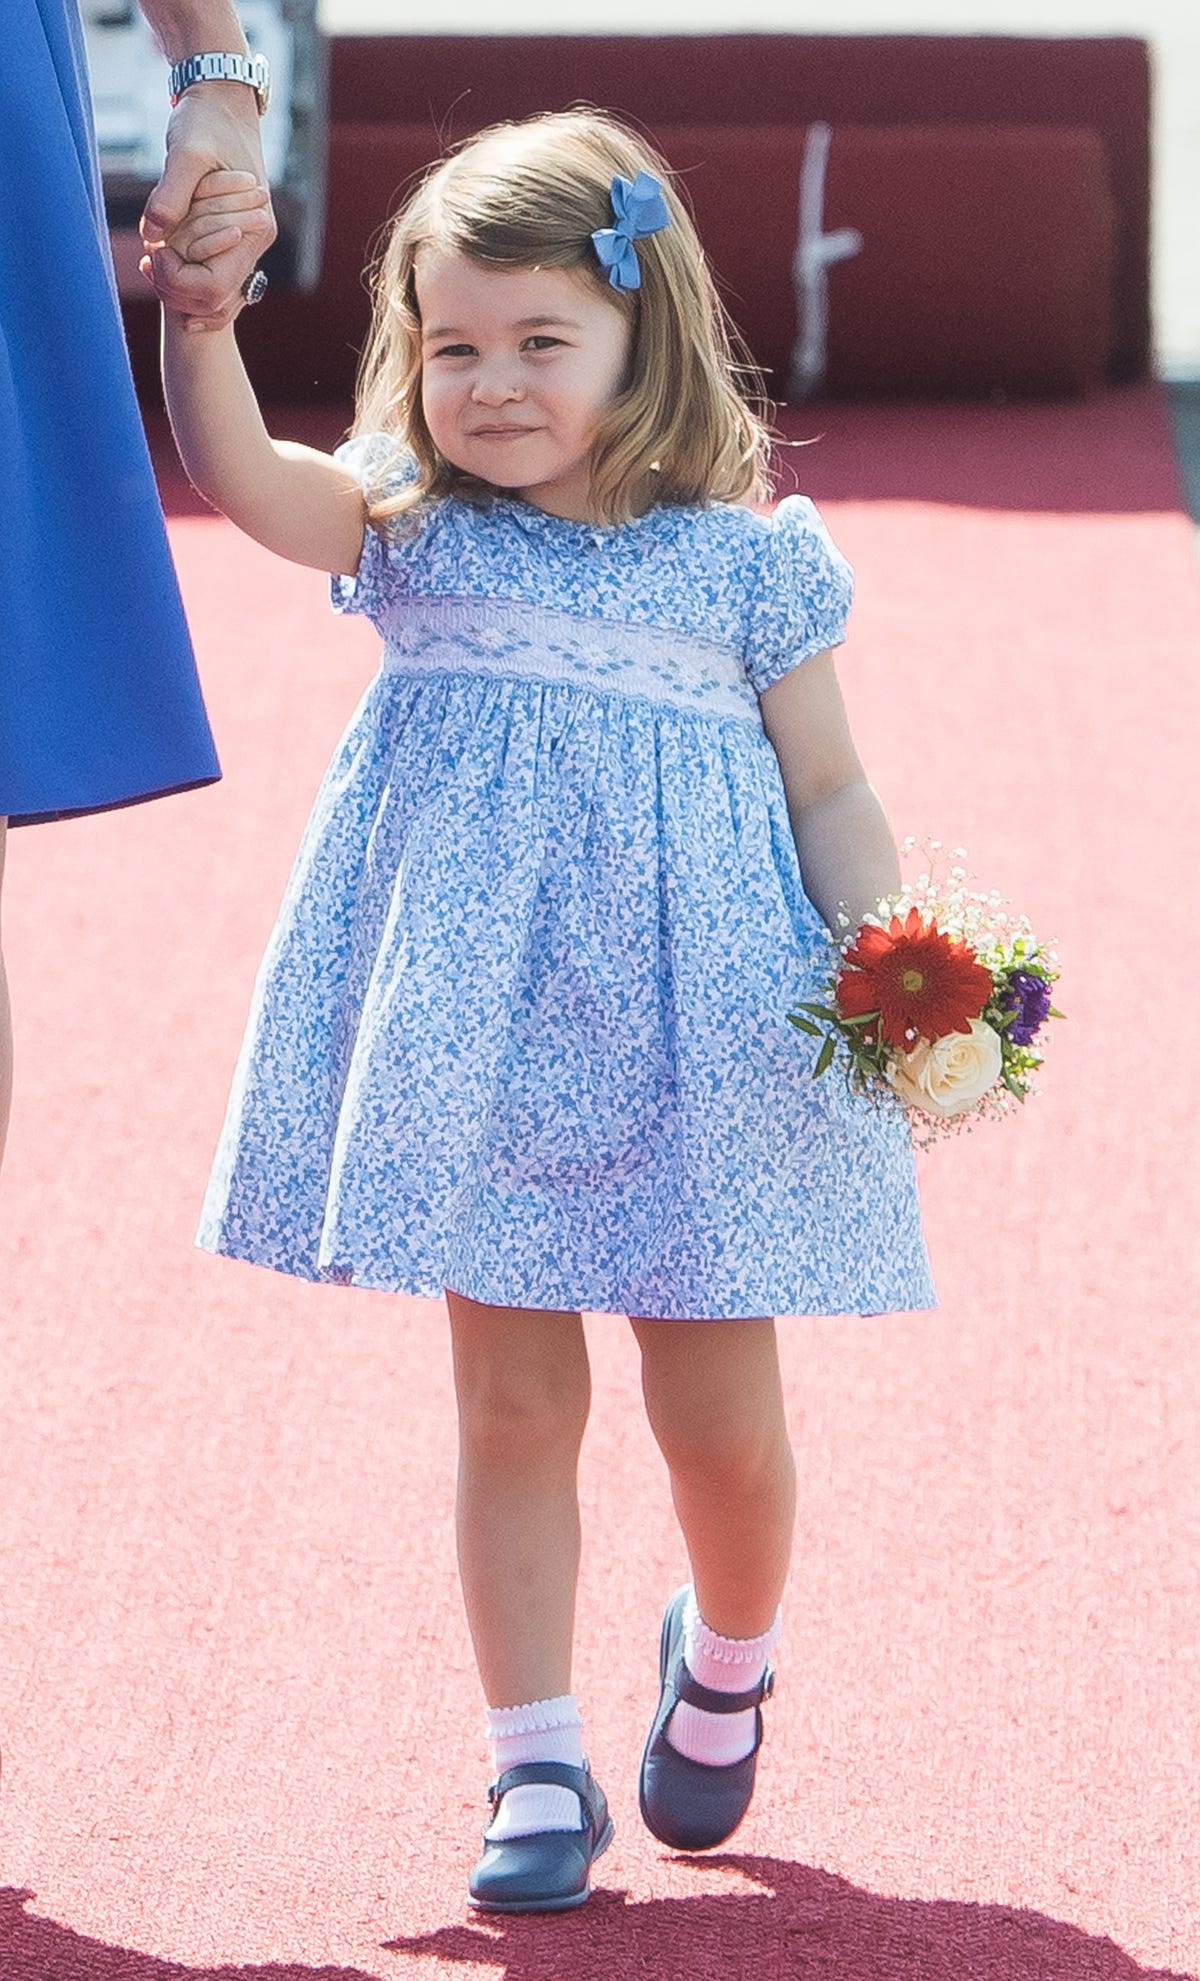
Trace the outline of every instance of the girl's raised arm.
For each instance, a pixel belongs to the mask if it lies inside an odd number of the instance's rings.
[[[367,514],[361,487],[353,475],[326,454],[296,443],[274,441],[268,433],[236,345],[233,326],[214,331],[187,331],[183,317],[164,312],[163,375],[170,421],[184,466],[197,490],[248,535],[288,560],[329,572],[355,575],[361,555]]]

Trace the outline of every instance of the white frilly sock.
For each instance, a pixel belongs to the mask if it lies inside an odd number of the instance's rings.
[[[584,1764],[581,1715],[574,1694],[512,1707],[488,1709],[486,1717],[493,1762],[493,1780],[510,1768],[530,1762],[555,1761],[581,1768]],[[559,1785],[526,1784],[512,1788],[503,1798],[484,1836],[490,1842],[554,1831],[577,1830],[582,1827],[580,1802],[575,1793]]]
[[[697,1682],[720,1693],[749,1691],[762,1677],[781,1630],[781,1611],[766,1632],[752,1640],[721,1637],[702,1621],[692,1589],[685,1604],[683,1654],[688,1669]],[[665,1734],[669,1744],[687,1759],[710,1766],[728,1766],[753,1752],[756,1728],[756,1708],[728,1714],[710,1713],[681,1700],[674,1709]]]

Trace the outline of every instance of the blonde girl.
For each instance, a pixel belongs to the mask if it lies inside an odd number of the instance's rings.
[[[493,1742],[490,1817],[469,1894],[485,1910],[564,1910],[582,1903],[613,1826],[585,1756],[571,1669],[579,1537],[576,1466],[590,1398],[581,1309],[628,1316],[640,1352],[646,1412],[665,1459],[692,1574],[667,1605],[659,1648],[660,1698],[639,1768],[640,1810],[657,1838],[685,1851],[722,1843],[749,1807],[793,1530],[794,1480],[772,1316],[924,1308],[932,1299],[905,1127],[811,1075],[811,1052],[785,1014],[819,986],[839,905],[857,919],[898,884],[893,839],[849,737],[830,650],[843,636],[851,579],[810,502],[790,498],[769,518],[748,505],[764,492],[765,432],[738,392],[729,336],[693,226],[662,159],[608,116],[571,112],[489,130],[438,164],[395,221],[376,277],[375,318],[352,437],[331,456],[269,439],[228,329],[201,335],[168,318],[165,379],[179,448],[195,484],[239,526],[286,558],[331,571],[337,609],[366,612],[384,636],[382,663],[324,779],[261,973],[202,1222],[203,1245],[289,1273],[447,1301],[460,1423],[457,1523],[460,1576]],[[237,194],[194,208],[191,253],[229,219]]]

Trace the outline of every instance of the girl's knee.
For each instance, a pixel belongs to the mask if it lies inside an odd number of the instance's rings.
[[[634,1322],[642,1353],[643,1395],[654,1436],[676,1480],[698,1476],[741,1493],[761,1483],[778,1482],[791,1466],[791,1454],[773,1322],[766,1318],[724,1323]]]
[[[579,1314],[490,1307],[449,1291],[455,1384],[462,1448],[493,1464],[523,1469],[543,1458],[556,1466],[577,1455],[590,1405],[590,1373],[586,1346]]]
[[[485,1366],[458,1371],[457,1394],[461,1440],[464,1451],[494,1467],[524,1469],[542,1462],[557,1464],[576,1458],[588,1416],[589,1392],[576,1371],[513,1369],[490,1360]]]
[[[741,1498],[777,1488],[780,1480],[794,1470],[791,1446],[784,1426],[773,1419],[761,1423],[739,1418],[723,1422],[718,1418],[703,1422],[692,1419],[677,1423],[658,1421],[654,1427],[660,1449],[672,1475],[677,1479],[702,1481],[708,1488]]]

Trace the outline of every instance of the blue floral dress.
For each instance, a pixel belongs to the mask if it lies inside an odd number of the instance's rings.
[[[486,1303],[682,1318],[891,1311],[934,1305],[906,1124],[853,1098],[839,1074],[811,1079],[815,1043],[786,1022],[797,999],[817,994],[828,962],[828,934],[802,887],[779,768],[761,723],[757,695],[782,674],[843,637],[851,578],[810,501],[791,498],[768,520],[740,506],[658,507],[628,525],[593,528],[502,497],[484,508],[454,497],[367,539],[357,578],[333,580],[335,606],[368,614],[385,639],[382,662],[324,778],[262,968],[201,1225],[202,1246],[304,1277],[436,1297],[446,1286]],[[368,481],[373,447],[355,440],[339,453]]]

